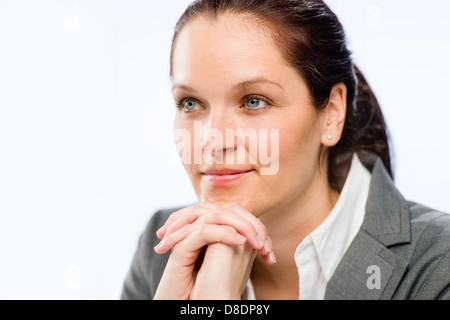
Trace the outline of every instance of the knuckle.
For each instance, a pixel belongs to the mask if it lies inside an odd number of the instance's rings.
[[[182,210],[178,210],[180,211],[177,211],[171,214],[168,219],[167,222],[172,222],[174,221],[181,215],[183,211]]]
[[[190,224],[188,224],[184,226],[181,228],[185,228],[184,229],[187,234],[190,234],[194,232],[194,225]]]
[[[191,228],[194,229],[193,232],[194,233],[200,236],[204,236],[207,231],[207,229],[206,225],[202,224],[200,224],[196,226],[191,225]]]
[[[223,225],[225,226],[221,226],[223,230],[224,233],[229,235],[230,234],[236,234],[238,233],[236,229],[231,226]]]
[[[226,209],[225,208],[221,206],[218,206],[213,209],[212,210],[213,213],[218,214],[222,214],[224,213]]]
[[[216,207],[218,208],[213,209],[211,213],[215,218],[220,218],[223,214],[224,212],[224,208],[222,207]]]
[[[221,207],[216,207],[211,211],[209,215],[212,219],[213,221],[217,222],[221,222],[223,217],[224,211],[225,213],[225,208]]]

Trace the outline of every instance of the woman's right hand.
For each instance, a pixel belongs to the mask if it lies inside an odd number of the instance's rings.
[[[268,257],[272,252],[270,246],[270,240],[267,235],[264,225],[252,214],[235,204],[230,204],[222,206],[206,203],[201,203],[182,209],[172,214],[165,224],[156,234],[163,240],[154,248],[157,253],[164,253],[171,249],[172,251],[155,295],[155,299],[189,299],[195,284],[198,261],[204,247],[218,242],[229,246],[241,246],[246,242],[263,256],[268,264],[273,263]]]

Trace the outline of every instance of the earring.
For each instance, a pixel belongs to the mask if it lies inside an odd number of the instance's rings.
[[[327,136],[329,140],[332,140],[333,138],[333,134],[332,136],[331,134]]]

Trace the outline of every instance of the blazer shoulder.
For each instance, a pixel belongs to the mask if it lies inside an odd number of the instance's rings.
[[[411,242],[414,248],[414,252],[412,258],[413,261],[421,256],[425,254],[439,256],[449,251],[450,249],[450,214],[430,208],[426,206],[412,202],[408,202],[411,218]]]
[[[409,262],[408,273],[413,280],[409,299],[436,299],[449,298],[450,294],[450,214],[430,208],[420,204],[412,202],[408,202],[411,219],[411,240],[412,250]]]
[[[416,238],[418,242],[422,243],[426,242],[428,245],[439,244],[450,248],[450,224],[450,214],[413,202],[408,202],[409,209],[411,216],[411,227],[416,235]],[[418,232],[421,236],[417,237]]]
[[[159,210],[152,215],[144,231],[140,236],[138,242],[138,247],[132,260],[130,268],[125,278],[122,289],[121,295],[121,299],[128,300],[138,300],[153,299],[155,293],[166,264],[171,251],[161,255],[156,253],[153,248],[159,243],[160,239],[156,236],[156,232],[167,220],[172,213],[184,208],[184,206],[165,209]]]

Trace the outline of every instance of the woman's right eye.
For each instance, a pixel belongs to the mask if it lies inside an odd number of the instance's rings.
[[[192,99],[185,99],[183,102],[184,109],[189,112],[194,110],[198,107],[199,107],[198,103],[194,100]]]

